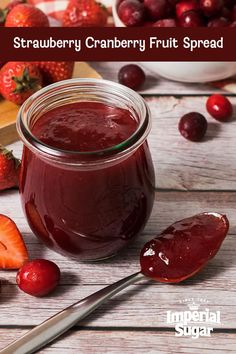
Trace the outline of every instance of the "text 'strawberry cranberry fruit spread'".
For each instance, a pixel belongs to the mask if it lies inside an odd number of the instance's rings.
[[[73,256],[81,260],[93,260],[105,258],[113,255],[128,244],[144,227],[149,217],[153,205],[154,193],[154,171],[146,138],[150,130],[150,114],[145,102],[137,93],[123,86],[109,81],[93,79],[74,79],[51,85],[35,94],[22,106],[17,123],[19,133],[24,143],[20,188],[23,208],[32,231],[49,247],[63,254]]]

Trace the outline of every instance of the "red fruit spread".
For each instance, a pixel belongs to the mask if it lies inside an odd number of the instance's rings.
[[[152,208],[154,196],[154,173],[147,142],[144,142],[136,151],[115,163],[86,168],[81,168],[48,161],[25,147],[23,155],[23,165],[20,184],[20,191],[22,195],[23,205],[29,224],[34,233],[50,247],[67,255],[72,255],[81,260],[99,259],[113,255],[122,248],[142,230],[149,217]],[[87,101],[68,104],[55,108],[43,114],[31,129],[35,137],[42,142],[54,148],[70,151],[89,152],[110,148],[122,143],[132,135],[137,128],[137,122],[128,110],[96,102]]]
[[[116,145],[128,139],[135,131],[137,127],[137,123],[133,118],[130,112],[124,109],[107,105],[97,102],[77,102],[59,107],[44,114],[36,123],[32,130],[33,134],[41,141],[50,146],[65,150],[87,152],[91,151],[102,150]]]
[[[160,236],[146,243],[141,252],[140,259],[142,273],[146,276],[162,282],[177,283],[192,276],[200,270],[211,258],[215,256],[228,232],[229,224],[226,216],[216,213],[202,213],[189,218],[184,219],[173,224],[160,234]]]

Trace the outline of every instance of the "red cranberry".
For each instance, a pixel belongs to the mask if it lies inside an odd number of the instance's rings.
[[[221,27],[226,27],[230,25],[232,23],[229,20],[223,17],[219,17],[219,18],[212,19],[212,20],[208,22],[208,27],[212,28]]]
[[[130,64],[123,66],[120,70],[118,74],[118,81],[122,84],[132,89],[136,90],[142,86],[145,80],[145,74],[143,70],[137,65],[133,64]]]
[[[220,12],[222,9],[224,4],[223,0],[200,0],[200,7],[202,10],[205,16],[210,17],[215,16],[220,13]]]
[[[157,0],[159,1],[153,0],[144,0],[144,5],[146,9],[148,15],[151,20],[156,21],[163,18],[167,16],[170,10],[170,6],[168,2],[168,0]]]
[[[236,21],[235,21],[231,23],[230,27],[236,27]]]
[[[199,6],[198,1],[194,0],[185,0],[178,2],[176,6],[176,14],[178,18],[180,18],[182,14],[188,11],[194,10],[198,10],[199,8]]]
[[[176,23],[175,19],[163,19],[161,20],[160,20],[154,23],[153,26],[154,27],[177,27],[177,23]]]
[[[207,128],[207,121],[205,117],[201,114],[196,112],[191,112],[187,114],[186,114],[180,119],[179,124],[179,131],[182,136],[189,140],[194,141],[201,141],[204,136],[206,132]]]
[[[60,270],[56,264],[50,261],[43,259],[36,259],[29,262],[24,265],[18,272],[16,277],[16,281],[20,289],[26,293],[35,296],[42,296],[46,295],[52,291],[58,284],[60,277]]]
[[[228,99],[228,98],[219,94],[214,94],[207,99],[206,106],[207,110],[211,116],[220,121],[226,121],[231,117],[233,112],[233,108],[231,103]]]
[[[118,15],[123,23],[127,26],[138,26],[142,24],[144,20],[145,16],[145,9],[143,4],[137,0],[123,0],[118,8]]]
[[[179,25],[182,27],[199,27],[204,25],[203,20],[201,16],[198,12],[192,10],[182,13],[182,14],[179,19]]]

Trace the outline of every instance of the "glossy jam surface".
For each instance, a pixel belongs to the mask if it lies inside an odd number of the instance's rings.
[[[128,139],[135,131],[137,127],[137,123],[132,116],[127,110],[121,108],[109,106],[98,102],[79,102],[62,106],[54,109],[46,113],[37,121],[32,130],[33,134],[41,141],[50,146],[65,150],[86,152],[90,151],[102,150],[116,145]]]
[[[160,234],[160,236],[148,242],[141,251],[140,260],[142,273],[147,276],[156,280],[163,282],[177,283],[188,278],[198,272],[217,252],[228,232],[229,224],[226,216],[215,213],[202,213],[189,218],[184,219],[173,224]]]
[[[28,149],[24,148],[20,188],[24,209],[30,226],[34,233],[50,247],[61,253],[74,256],[80,260],[92,260],[108,257],[116,253],[135,237],[143,229],[152,209],[154,194],[154,171],[148,146],[145,141],[136,151],[124,158],[108,164],[83,169],[50,162],[41,158]],[[60,149],[85,151],[98,150],[110,147],[120,143],[131,135],[137,127],[137,123],[126,109],[114,108],[99,103],[89,102],[81,102],[60,107],[48,112],[41,117],[33,128],[34,135],[43,142]]]

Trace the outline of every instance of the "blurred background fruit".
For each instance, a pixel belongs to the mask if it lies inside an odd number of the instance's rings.
[[[219,27],[234,26],[236,7],[235,1],[215,0],[179,0],[175,1],[167,0],[114,0],[113,7],[113,14],[116,26],[156,26],[155,23],[160,20],[158,27],[173,27],[174,23],[178,27]]]

